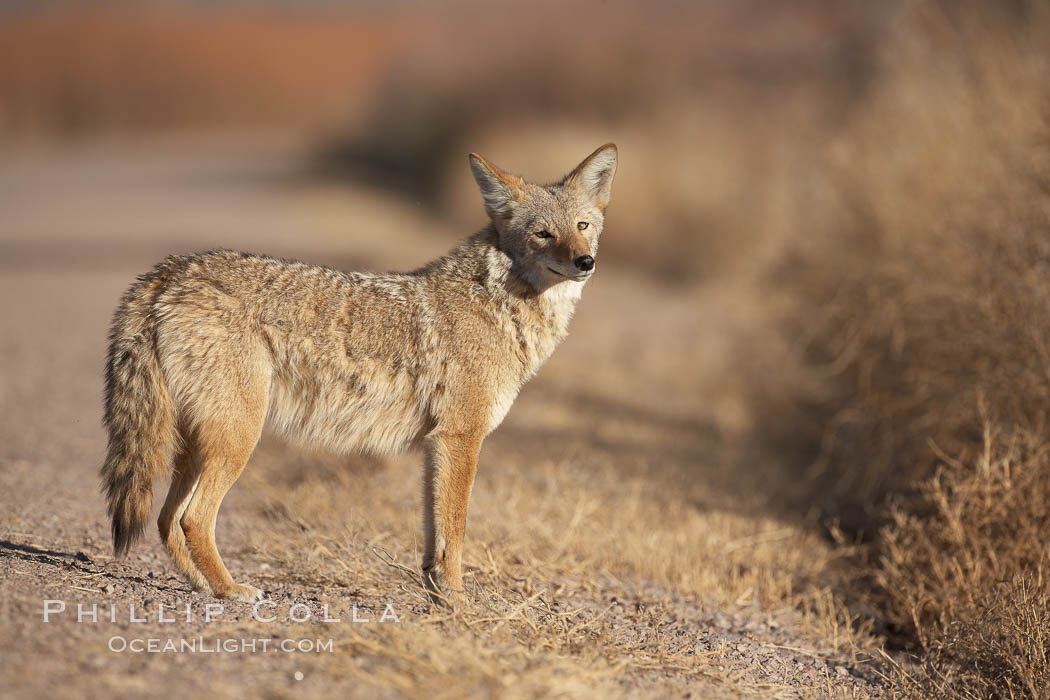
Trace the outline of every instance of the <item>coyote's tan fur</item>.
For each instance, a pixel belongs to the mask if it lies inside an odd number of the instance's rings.
[[[109,431],[109,452],[102,469],[117,555],[124,555],[149,518],[154,478],[173,471],[172,485],[159,516],[160,534],[172,559],[196,589],[224,598],[251,601],[262,596],[256,587],[235,584],[216,550],[214,531],[219,505],[248,462],[265,423],[301,442],[333,449],[389,453],[414,444],[423,444],[424,580],[434,595],[462,596],[461,551],[470,494],[482,440],[501,422],[524,382],[533,375],[564,336],[582,287],[591,274],[616,165],[616,147],[609,143],[594,152],[560,183],[541,187],[499,170],[474,153],[469,160],[491,223],[445,256],[409,274],[346,273],[312,265],[226,251],[169,258],[143,276],[125,293],[114,318],[107,366],[105,423]]]

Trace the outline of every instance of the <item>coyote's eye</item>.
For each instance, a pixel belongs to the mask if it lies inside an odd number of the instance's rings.
[[[546,239],[554,237],[549,231],[545,230],[541,230],[534,233],[537,238]]]
[[[585,230],[589,227],[589,223],[585,221],[581,221],[577,223],[577,228],[581,231]]]

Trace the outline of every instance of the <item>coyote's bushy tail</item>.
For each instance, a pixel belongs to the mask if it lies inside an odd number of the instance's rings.
[[[101,470],[103,490],[107,496],[115,553],[118,557],[126,554],[134,540],[140,536],[151,513],[153,484],[155,478],[169,470],[176,442],[175,411],[159,362],[156,344],[156,328],[151,308],[158,283],[147,275],[127,291],[117,310],[111,331],[105,383],[105,424],[109,433],[108,453]]]

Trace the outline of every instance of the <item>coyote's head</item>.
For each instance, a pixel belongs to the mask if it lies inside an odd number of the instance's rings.
[[[559,183],[545,186],[531,183],[497,168],[476,153],[469,156],[472,172],[482,192],[485,208],[498,234],[500,249],[510,257],[517,272],[539,292],[563,281],[585,282],[594,271],[599,239],[617,165],[617,148],[611,143],[598,148]]]

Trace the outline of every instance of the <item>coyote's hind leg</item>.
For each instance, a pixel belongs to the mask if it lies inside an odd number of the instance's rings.
[[[235,584],[219,554],[215,542],[215,529],[217,513],[225,496],[242,472],[260,437],[268,406],[270,380],[261,368],[248,357],[236,364],[227,364],[225,376],[213,371],[208,376],[210,383],[201,387],[196,397],[192,436],[193,456],[199,468],[199,480],[180,519],[180,523],[191,559],[217,597],[249,602],[261,599],[263,592],[252,586]]]
[[[204,593],[211,594],[212,590],[205,577],[192,560],[181,524],[181,519],[187,508],[199,481],[200,469],[195,457],[194,447],[185,439],[182,449],[175,461],[171,486],[157,522],[161,537],[170,556],[177,568],[189,581],[195,590]]]
[[[260,412],[257,423],[250,432],[240,431],[225,434],[213,429],[201,438],[198,457],[201,465],[201,475],[186,509],[181,518],[181,525],[191,558],[217,597],[250,602],[261,599],[263,593],[253,586],[235,584],[219,554],[215,542],[216,517],[222,501],[243,470],[259,437],[263,417]]]

